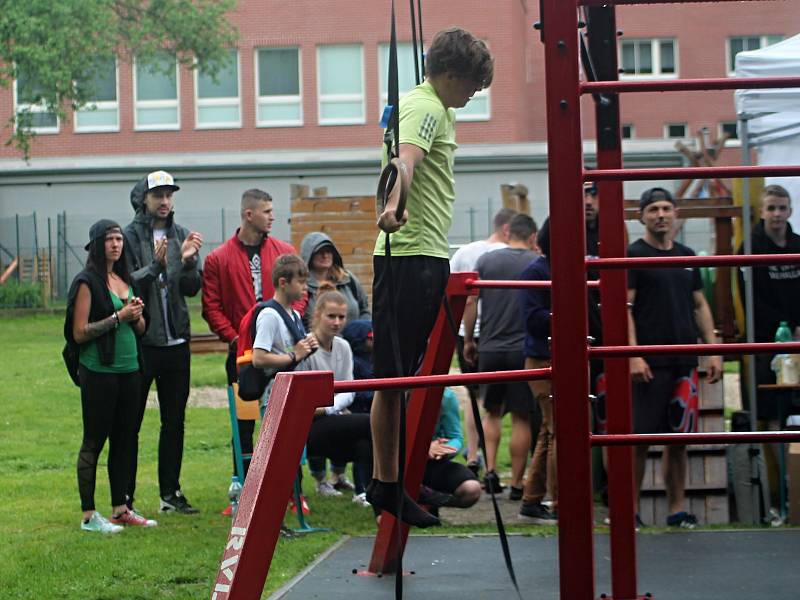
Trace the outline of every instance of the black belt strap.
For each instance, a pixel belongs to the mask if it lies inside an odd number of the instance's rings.
[[[505,528],[493,486],[488,486],[493,505],[496,524],[506,567],[510,578],[520,600],[522,599],[515,573]],[[473,395],[469,394],[472,412],[479,439],[479,446],[485,458],[487,455],[486,442],[477,400]],[[458,334],[458,327],[455,322],[449,302],[446,296],[442,300],[449,326],[456,341],[456,348],[459,357],[463,362],[463,342]]]

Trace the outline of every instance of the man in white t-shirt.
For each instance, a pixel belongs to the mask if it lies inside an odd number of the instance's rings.
[[[486,239],[469,243],[459,248],[450,260],[450,273],[476,271],[476,265],[479,258],[487,252],[507,246],[510,223],[517,211],[510,208],[503,208],[496,213],[493,219],[493,233]],[[478,476],[480,469],[478,453],[478,436],[471,407],[464,411],[467,443],[467,466]],[[477,363],[465,361],[463,353],[459,351],[458,356],[461,373],[470,373],[477,372]],[[478,390],[478,385],[467,385],[467,389],[471,400],[477,400]],[[480,325],[480,311],[478,305],[478,316],[476,320],[474,331],[474,338],[477,344]],[[465,333],[463,320],[459,330],[459,341],[458,348],[463,348],[463,342]],[[467,302],[477,301],[477,296],[471,296]]]

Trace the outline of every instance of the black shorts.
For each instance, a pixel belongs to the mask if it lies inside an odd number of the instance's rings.
[[[518,414],[526,414],[535,411],[535,401],[527,381],[515,382],[484,384],[480,386],[484,408],[489,411],[497,407],[503,406],[503,414],[510,412]],[[480,372],[504,371],[524,369],[525,359],[523,351],[517,352],[479,352],[478,368]]]
[[[473,472],[462,464],[449,459],[443,459],[439,460],[427,460],[423,478],[423,484],[437,491],[448,494],[453,494],[462,483],[469,480],[477,480]]]
[[[651,367],[653,378],[649,383],[633,382],[632,387],[634,426],[634,433],[689,433],[697,431],[698,402],[697,379],[697,371],[695,367],[680,365],[669,367]]]
[[[385,256],[374,256],[373,308],[372,313],[374,340],[374,376],[379,378],[414,375],[418,370],[428,344],[428,339],[441,307],[449,275],[449,260],[442,258],[423,256],[403,256],[391,258],[391,276],[394,299],[394,314],[390,300],[390,288]],[[391,324],[394,319],[396,323],[402,372],[397,372],[395,353],[392,345]]]

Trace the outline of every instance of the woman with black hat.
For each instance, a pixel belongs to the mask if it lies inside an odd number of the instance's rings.
[[[135,427],[141,369],[138,337],[146,331],[143,302],[134,295],[125,257],[125,243],[121,227],[114,221],[103,219],[92,225],[86,249],[89,253],[85,269],[76,276],[69,291],[65,333],[68,342],[79,346],[79,370],[83,423],[83,439],[77,462],[77,479],[83,514],[81,530],[105,533],[116,533],[122,530],[122,525],[155,526],[156,522],[143,517],[127,507],[125,494],[128,483],[130,438]],[[108,470],[113,510],[110,522],[95,510],[94,496],[98,458],[107,438],[109,442]]]

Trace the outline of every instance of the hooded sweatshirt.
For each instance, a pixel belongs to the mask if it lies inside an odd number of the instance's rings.
[[[311,268],[311,260],[313,255],[326,245],[332,248],[334,264],[344,269],[344,276],[335,284],[338,291],[344,295],[347,301],[347,323],[360,319],[371,319],[371,314],[369,310],[369,300],[360,282],[352,272],[344,268],[341,256],[335,245],[327,234],[320,232],[312,232],[305,236],[301,243],[300,253],[302,258],[309,268],[308,289],[308,304],[304,316],[304,322],[309,321],[313,314],[320,284]]]
[[[151,323],[142,341],[145,346],[167,346],[173,340],[190,340],[189,314],[184,296],[195,296],[201,288],[199,261],[196,257],[183,264],[181,257],[181,247],[189,233],[188,229],[174,223],[174,212],[170,213],[166,221],[166,235],[168,240],[166,268],[154,258],[153,216],[147,213],[144,200],[148,181],[144,178],[135,185],[130,194],[130,200],[135,212],[134,219],[124,230],[129,268],[134,285],[141,294],[151,316]],[[165,285],[167,302],[165,307],[161,289]]]
[[[800,323],[800,264],[759,266],[753,268],[754,327],[755,342],[774,342],[775,334],[781,321],[787,321],[792,332]],[[800,236],[793,232],[791,226],[787,222],[786,247],[781,247],[774,243],[766,234],[763,218],[752,230],[752,254],[800,254]],[[740,294],[744,295],[743,275],[739,271]],[[743,253],[743,248],[739,248],[739,254]]]

